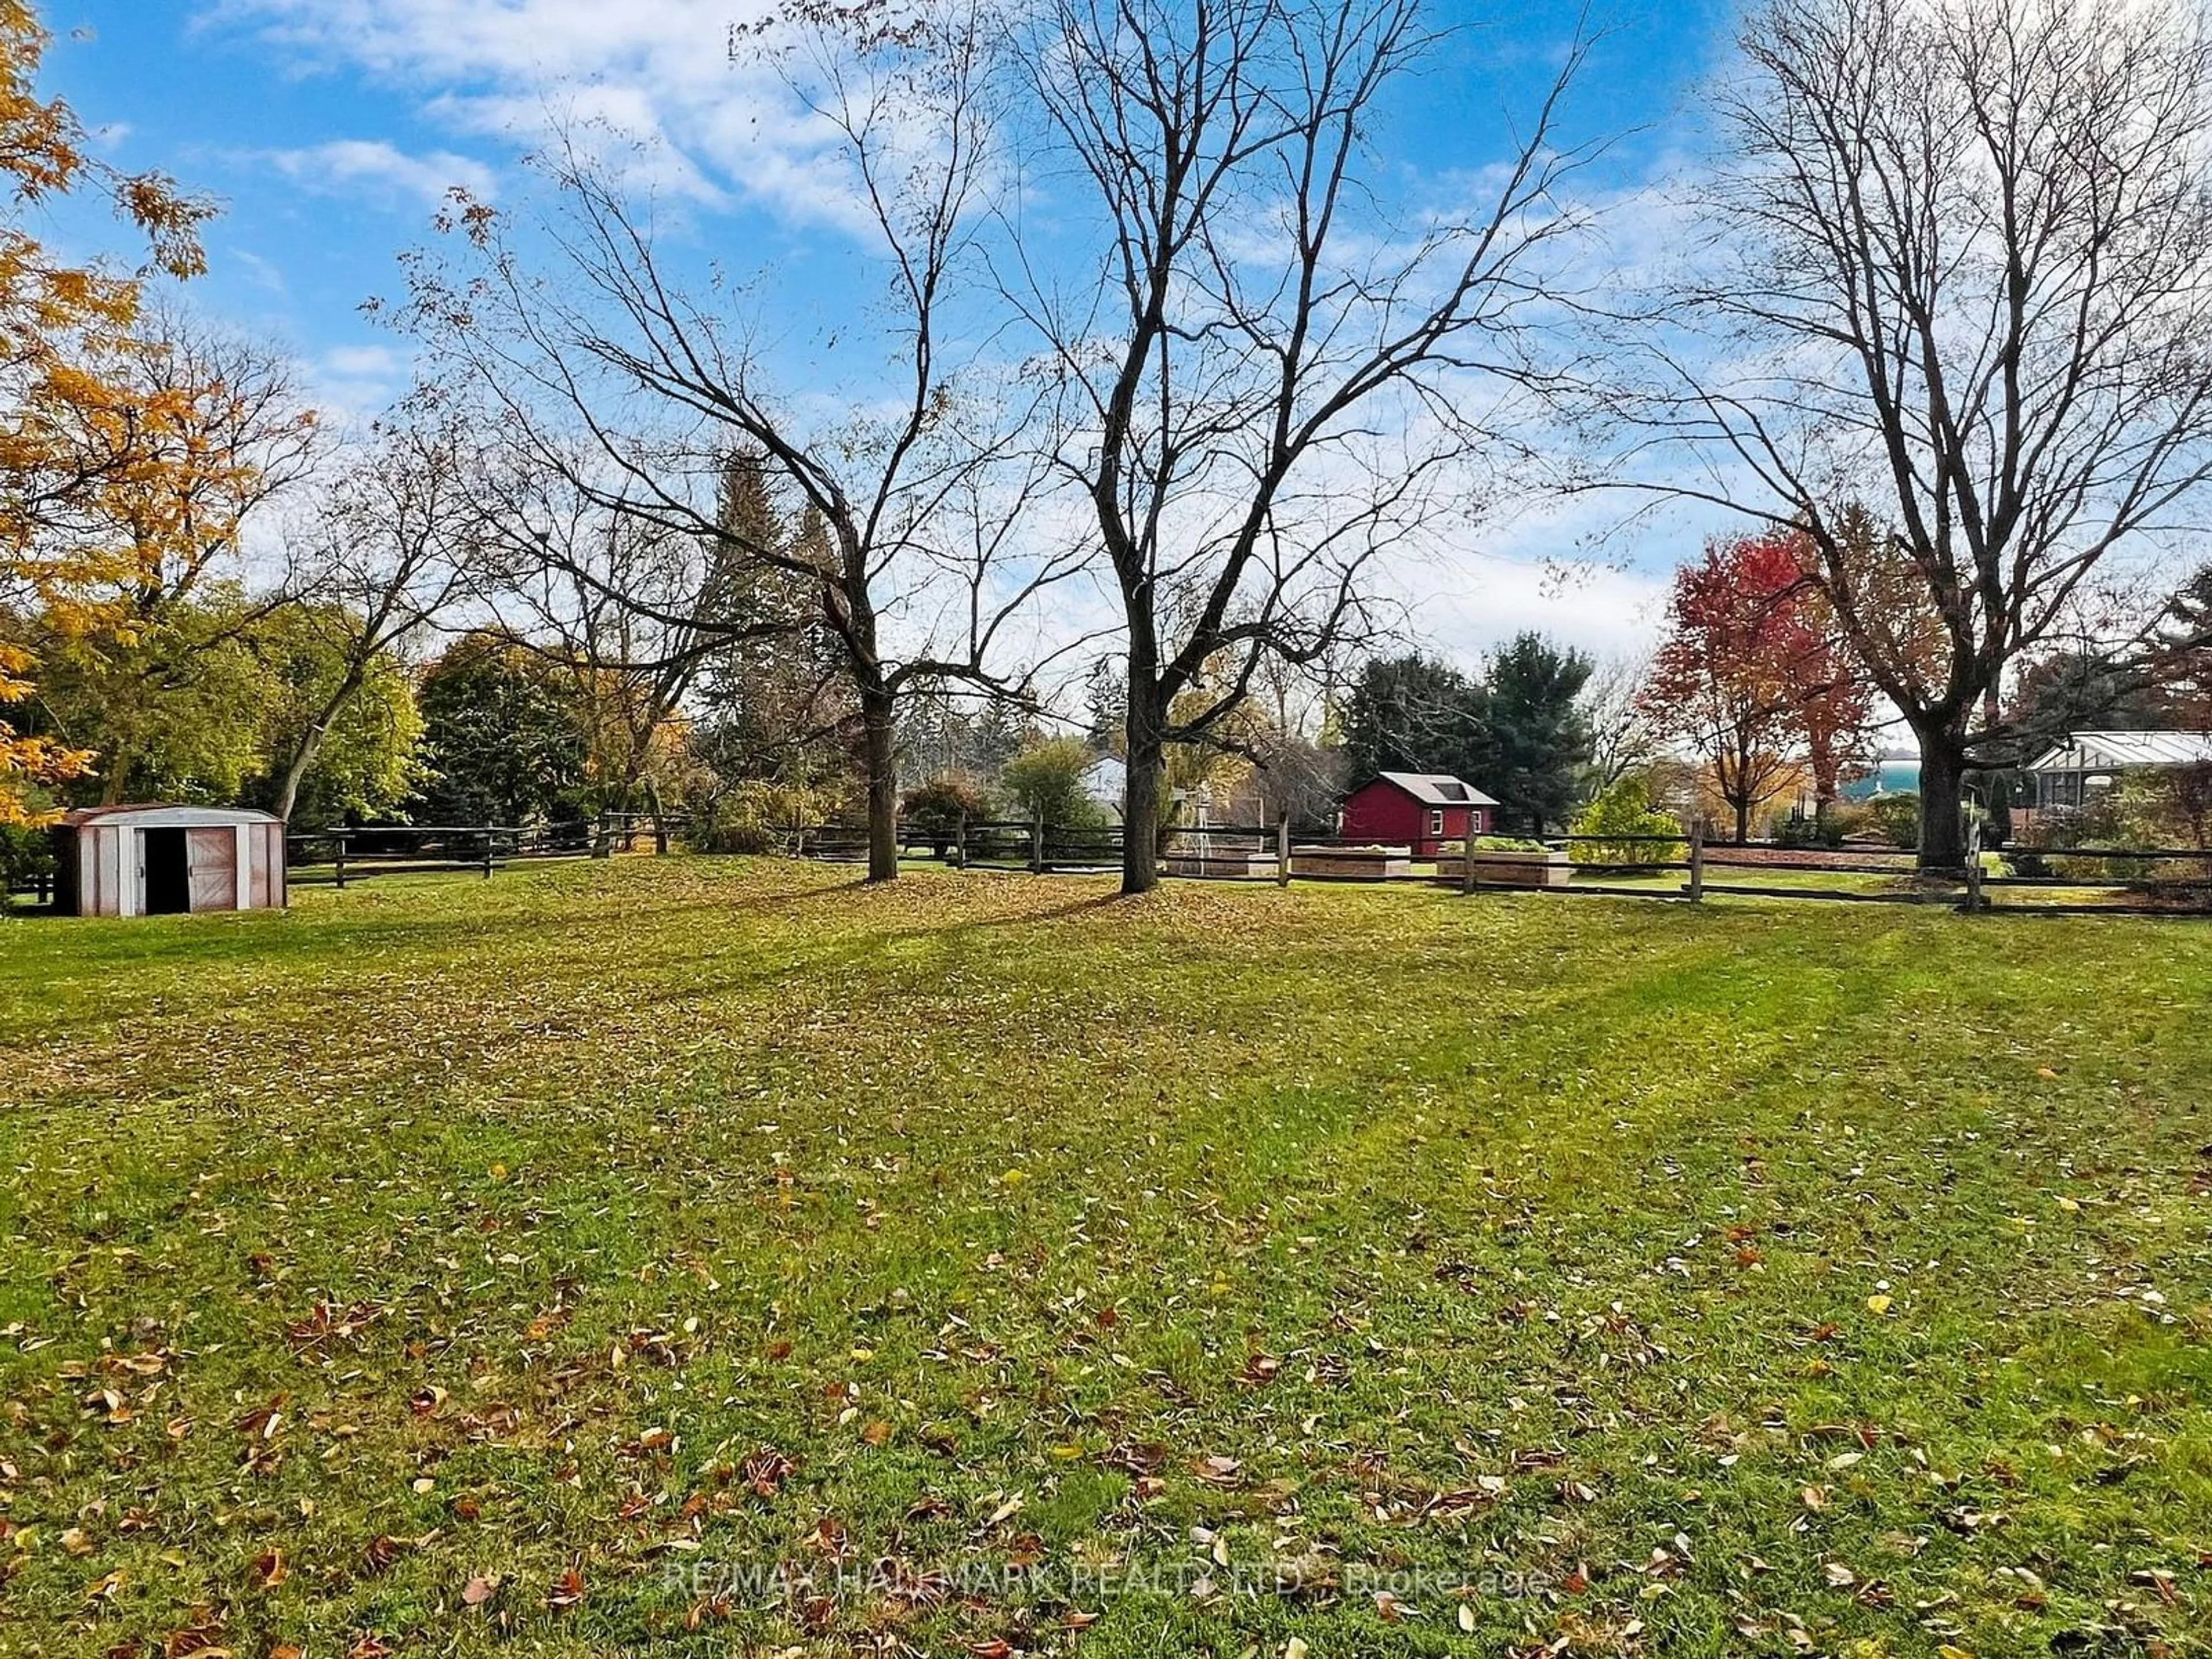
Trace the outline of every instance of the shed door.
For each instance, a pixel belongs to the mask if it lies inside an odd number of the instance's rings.
[[[193,912],[235,909],[237,896],[237,836],[233,827],[193,828],[187,831],[191,908]]]

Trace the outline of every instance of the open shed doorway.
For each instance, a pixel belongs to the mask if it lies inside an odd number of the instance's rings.
[[[141,830],[141,864],[144,885],[144,913],[149,915],[189,914],[191,904],[187,830],[181,827],[151,827]]]

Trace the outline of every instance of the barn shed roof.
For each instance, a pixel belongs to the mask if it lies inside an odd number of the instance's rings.
[[[76,809],[64,815],[62,824],[71,828],[106,823],[129,823],[140,827],[207,827],[279,822],[274,814],[259,809],[184,805],[160,803],[137,803]]]
[[[1377,773],[1374,781],[1388,782],[1423,804],[1432,806],[1455,806],[1459,805],[1496,806],[1498,800],[1456,777],[1448,775],[1434,775],[1384,771]]]

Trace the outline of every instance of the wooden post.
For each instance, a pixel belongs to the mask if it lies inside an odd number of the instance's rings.
[[[1462,879],[1462,895],[1471,895],[1476,890],[1477,877],[1476,854],[1480,817],[1480,809],[1470,809],[1467,828],[1462,842],[1463,866]]]
[[[1279,886],[1286,888],[1291,878],[1291,860],[1290,825],[1287,812],[1279,815],[1276,830],[1277,880]]]
[[[1035,874],[1043,874],[1045,866],[1044,845],[1045,827],[1043,815],[1041,810],[1034,817],[1031,830],[1031,872]]]
[[[965,811],[963,808],[956,813],[956,834],[952,851],[952,860],[955,869],[965,870],[967,862],[966,845],[967,824]]]
[[[335,853],[335,884],[338,890],[343,890],[346,884],[347,836],[343,830],[334,832]]]
[[[494,833],[491,827],[486,826],[482,834],[482,875],[486,880],[491,878],[494,869]]]
[[[1983,906],[1983,884],[1984,872],[1981,856],[1982,823],[1978,816],[1970,817],[1966,829],[1966,897],[1964,908],[1970,914],[1979,911]]]
[[[1705,866],[1705,834],[1703,818],[1694,818],[1690,829],[1689,848],[1689,897],[1692,902],[1701,902],[1704,896]]]

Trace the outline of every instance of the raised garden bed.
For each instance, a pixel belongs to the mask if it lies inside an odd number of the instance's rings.
[[[1506,885],[1559,887],[1568,884],[1572,867],[1565,850],[1478,850],[1474,854],[1476,883],[1486,886]],[[1466,855],[1461,852],[1440,854],[1436,863],[1437,880],[1454,885],[1464,885]]]
[[[1410,846],[1295,847],[1291,849],[1291,870],[1294,877],[1374,880],[1407,877],[1413,872]]]
[[[1278,860],[1272,851],[1258,850],[1216,849],[1202,854],[1194,851],[1170,854],[1164,866],[1170,876],[1225,878],[1273,878],[1278,874]]]

